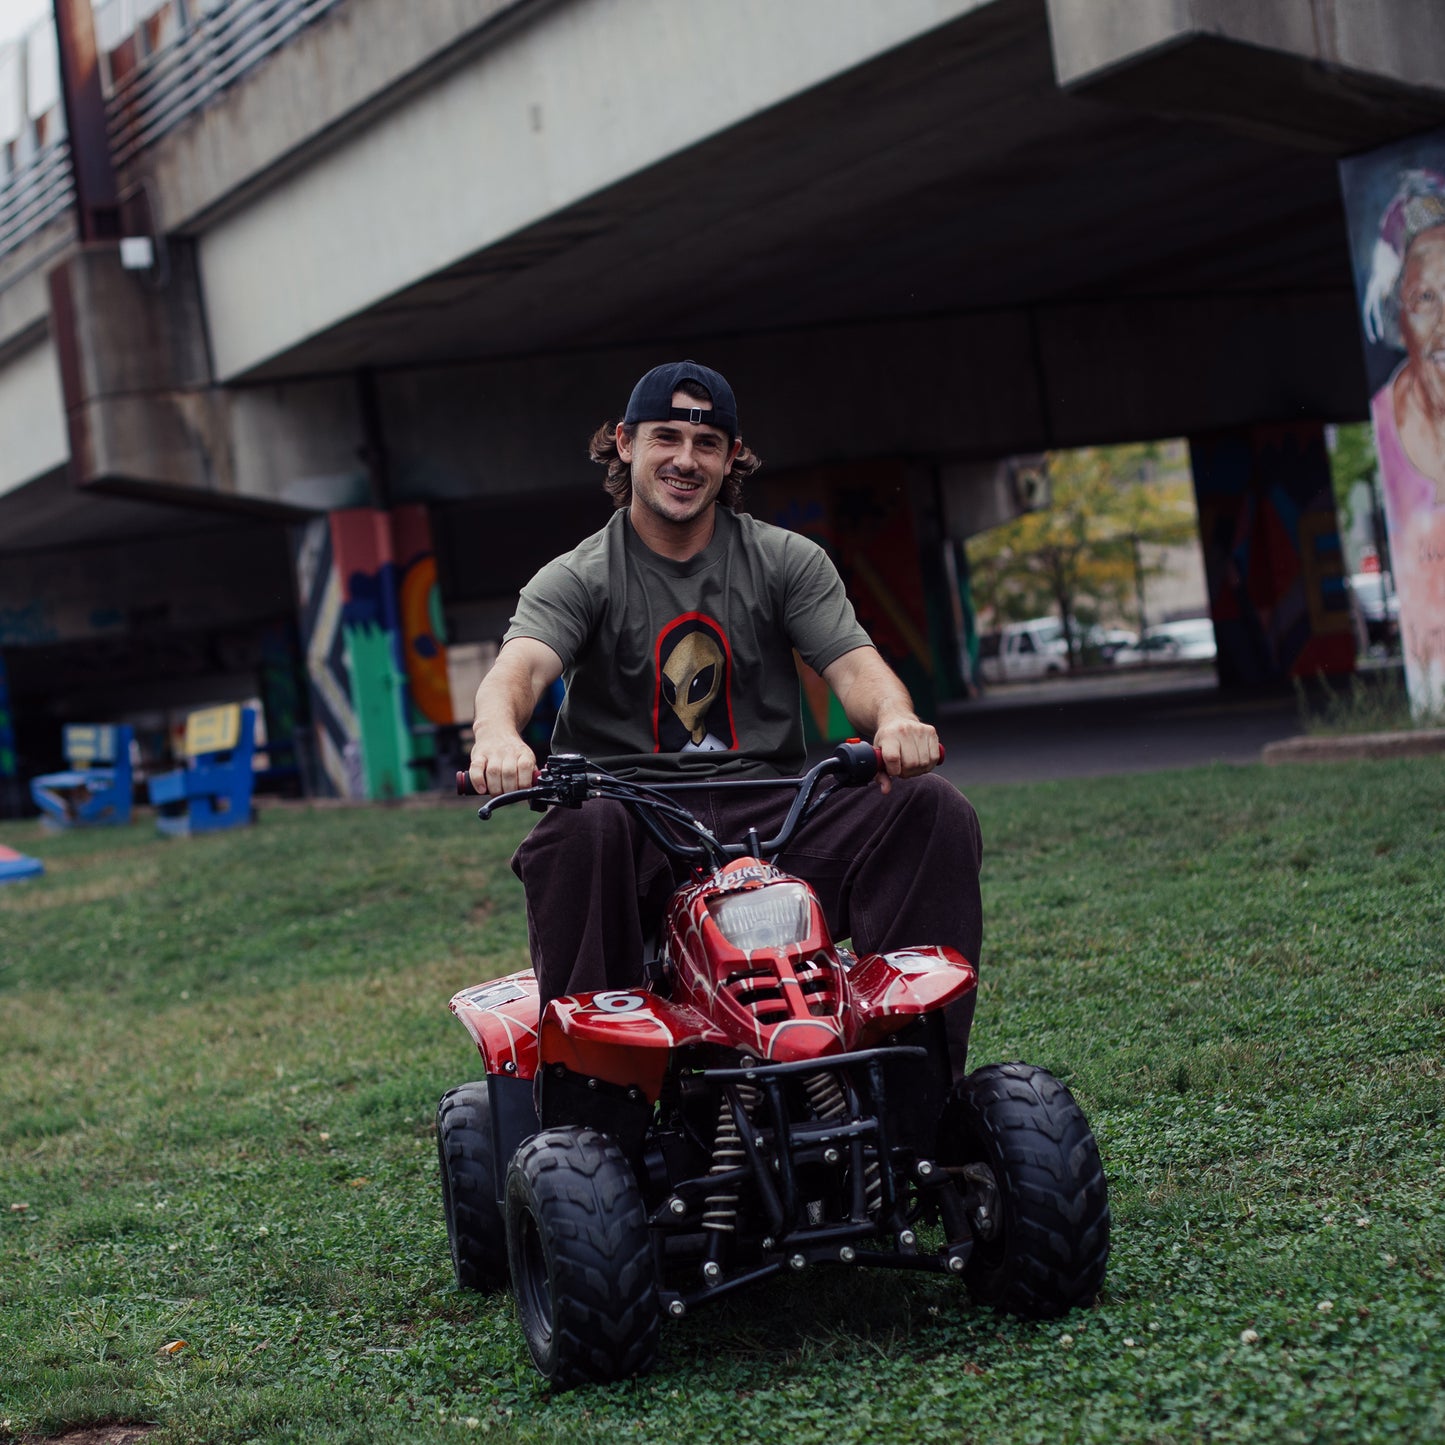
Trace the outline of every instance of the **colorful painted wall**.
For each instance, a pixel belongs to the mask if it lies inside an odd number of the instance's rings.
[[[906,463],[886,461],[843,465],[795,473],[755,486],[755,511],[766,520],[804,534],[824,547],[837,565],[862,625],[908,688],[922,717],[934,716],[938,699],[952,692],[945,658],[952,654],[952,628],[946,614],[946,584],[941,577],[925,583],[926,558],[938,553],[937,570],[942,571],[941,548],[922,548],[913,488]],[[805,723],[810,741],[843,739],[853,731],[823,680],[800,663],[805,703]]]
[[[387,511],[368,507],[337,511],[302,528],[296,540],[296,569],[303,637],[321,776],[336,795],[377,799],[399,797],[431,788],[434,727],[453,722],[434,553],[426,509],[418,504]]]
[[[1445,714],[1445,388],[1439,359],[1445,347],[1445,131],[1437,131],[1341,162],[1341,183],[1349,229],[1376,446],[1408,693],[1415,717],[1428,721]]]
[[[0,654],[0,782],[17,777],[18,768],[13,717],[11,711],[6,667],[3,654]]]
[[[1218,645],[1218,668],[1223,684],[1250,685],[1277,683],[1292,677],[1341,676],[1354,670],[1355,648],[1323,426],[1314,422],[1244,428],[1189,439],[1210,603]]]

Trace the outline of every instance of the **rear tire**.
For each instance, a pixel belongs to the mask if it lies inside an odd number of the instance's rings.
[[[507,1175],[506,1212],[508,1251],[520,1323],[536,1368],[557,1389],[588,1383],[606,1383],[649,1370],[656,1361],[659,1321],[657,1282],[646,1213],[638,1185],[625,1155],[608,1136],[585,1126],[549,1129],[531,1138],[518,1151]]]
[[[437,1109],[436,1122],[443,1205],[456,1281],[460,1288],[489,1292],[504,1285],[507,1279],[506,1231],[498,1202],[498,1179],[493,1146],[490,1103],[486,1082],[460,1084],[443,1095]]]
[[[976,1200],[992,1196],[985,1218],[973,1211],[974,1245],[963,1277],[974,1300],[1024,1318],[1053,1318],[1092,1300],[1102,1286],[1109,1249],[1110,1213],[1099,1151],[1086,1119],[1067,1088],[1044,1069],[1018,1062],[983,1067],[955,1085],[940,1120],[939,1157],[947,1165],[969,1167],[970,1174],[955,1185]]]

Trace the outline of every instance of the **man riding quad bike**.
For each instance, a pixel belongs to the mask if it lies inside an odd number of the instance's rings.
[[[1036,1125],[947,1123],[973,1114],[949,1090],[964,1077],[982,931],[978,818],[964,796],[934,772],[942,748],[857,620],[837,570],[821,546],[741,512],[742,482],[760,463],[741,438],[733,390],[715,370],[682,361],[654,368],[635,385],[622,420],[599,428],[590,443],[617,509],[610,523],[532,578],[477,697],[469,785],[492,798],[518,793],[545,811],[512,860],[525,888],[532,972],[463,992],[454,1003],[488,1058],[488,1081],[444,1098],[439,1122],[454,1249],[459,1219],[506,1181],[511,1272],[535,1359],[554,1382],[613,1377],[650,1359],[658,1312],[687,1310],[694,1293],[666,1281],[701,1236],[707,1297],[770,1269],[788,1242],[787,1268],[808,1267],[823,1249],[848,1263],[886,1239],[895,1262],[919,1260],[915,1223],[938,1212],[954,1249],[948,1269],[978,1272],[1007,1234],[1009,1170],[954,1139],[1040,1133]],[[1088,1131],[1061,1086],[1027,1069],[979,1086],[1006,1120],[1035,1109],[1062,1120],[1078,1165],[1051,1185],[1090,1226],[1068,1249],[1098,1263],[1070,1268],[1034,1312],[1062,1309],[1096,1289],[1108,1230],[1102,1180]],[[797,658],[823,678],[868,746],[807,784]],[[581,1232],[584,1207],[641,1262],[630,1272],[574,1259],[556,1240]],[[500,1278],[502,1236],[470,1215],[456,1267],[463,1284]],[[595,1299],[576,1328],[556,1286],[560,1276],[604,1279],[630,1324],[606,1323]],[[544,775],[521,735],[535,706],[559,676],[566,683]],[[761,937],[790,942],[752,942],[743,921],[755,906],[783,913]],[[613,1274],[651,1281],[637,1298]],[[562,1202],[548,1203],[546,1179],[558,1179]]]

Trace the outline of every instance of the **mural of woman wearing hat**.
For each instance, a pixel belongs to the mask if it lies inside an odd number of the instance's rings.
[[[1396,189],[1377,219],[1368,275],[1362,287],[1363,326],[1367,343],[1406,354],[1373,395],[1372,412],[1400,614],[1407,683],[1413,711],[1418,715],[1445,710],[1445,172],[1417,166],[1396,171]]]
[[[1367,335],[1375,328],[1380,339],[1405,351],[1406,358],[1374,397],[1373,413],[1382,455],[1387,452],[1385,485],[1405,511],[1445,505],[1445,178],[1426,171],[1410,171],[1383,218],[1365,316]]]

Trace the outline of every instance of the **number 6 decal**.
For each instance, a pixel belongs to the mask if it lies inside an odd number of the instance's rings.
[[[645,1005],[645,998],[637,993],[613,991],[600,993],[594,996],[593,1003],[601,1011],[614,1014],[630,1013],[642,1009]]]

